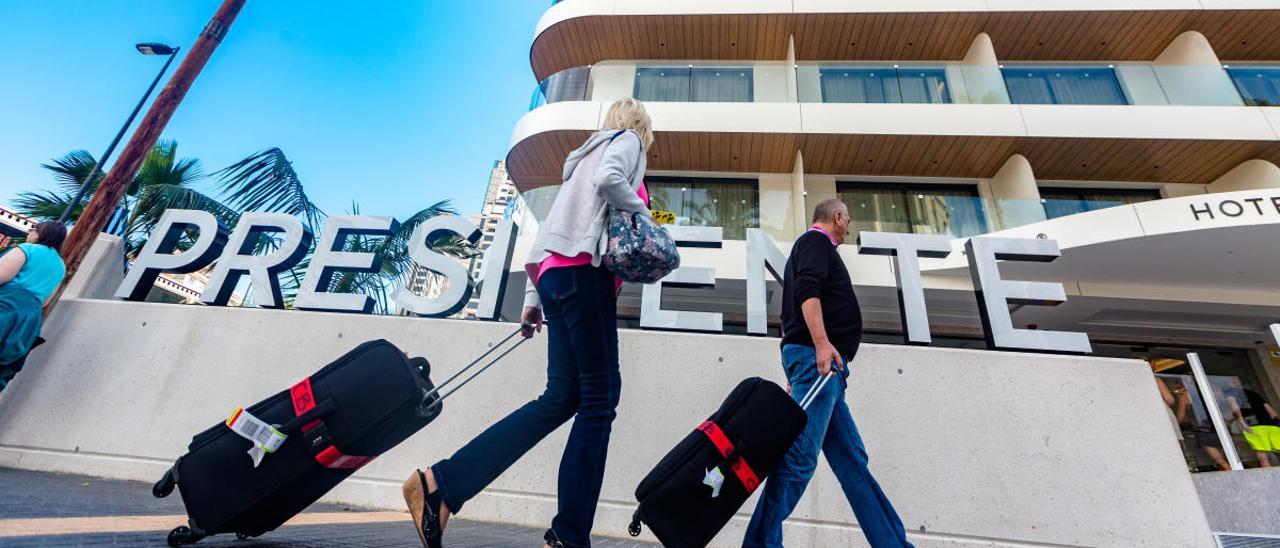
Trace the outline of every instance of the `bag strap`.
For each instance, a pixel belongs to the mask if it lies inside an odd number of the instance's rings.
[[[714,421],[707,420],[696,429],[703,433],[712,443],[724,458],[729,461],[730,469],[750,495],[759,485],[760,481],[753,469],[749,466],[741,455],[741,443],[735,445]]]
[[[371,456],[344,455],[335,445],[324,421],[316,416],[332,410],[334,406],[329,398],[317,405],[309,377],[290,388],[290,394],[296,416],[295,421],[301,421],[316,417],[302,425],[303,436],[316,461],[325,468],[342,469],[355,469],[363,466],[375,458]]]
[[[640,162],[643,157],[643,144],[639,151],[635,169],[630,175],[630,179],[634,179],[637,171],[640,169]],[[612,143],[615,139],[625,133],[628,130],[619,130],[612,135],[607,143],[607,145]]]

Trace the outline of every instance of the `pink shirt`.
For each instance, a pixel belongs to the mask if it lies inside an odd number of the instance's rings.
[[[837,240],[829,233],[818,225],[814,225],[810,227],[809,226],[809,230],[819,232],[828,237],[833,246],[838,246],[839,244]]]
[[[586,265],[591,265],[591,254],[585,252],[573,257],[569,257],[556,253],[552,252],[550,256],[539,264],[534,277],[534,281],[535,287],[542,274],[550,269]],[[646,205],[646,207],[649,203],[649,196],[643,181],[637,190],[637,194]],[[621,289],[622,281],[615,278],[615,290]]]

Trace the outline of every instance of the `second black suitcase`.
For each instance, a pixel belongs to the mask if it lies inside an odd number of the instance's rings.
[[[275,529],[306,508],[362,466],[423,428],[440,414],[444,399],[526,341],[522,338],[444,394],[432,385],[428,360],[409,357],[386,340],[367,341],[290,388],[252,406],[237,410],[229,419],[195,435],[186,452],[153,488],[155,497],[168,496],[176,486],[180,491],[190,522],[169,532],[168,542],[173,546],[193,543],[210,534],[233,533],[242,538],[254,537]],[[439,385],[445,387],[517,335],[518,329]],[[271,453],[261,452],[256,466],[250,449],[270,442],[272,434],[285,437]]]
[[[639,505],[629,529],[630,535],[639,536],[641,523],[646,524],[663,545],[669,547],[703,547],[711,541],[776,466],[805,427],[807,418],[804,409],[776,384],[760,378],[750,378],[741,382],[728,396],[717,411],[672,449],[642,481],[635,492]],[[817,394],[832,376],[828,375],[816,384],[810,395]]]

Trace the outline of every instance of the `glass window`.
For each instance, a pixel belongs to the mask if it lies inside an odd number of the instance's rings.
[[[956,239],[989,232],[987,221],[976,187],[961,185],[892,185],[852,182],[838,184],[838,197],[848,206],[852,222],[851,231],[865,230],[869,231],[949,235]]]
[[[759,191],[757,181],[746,179],[710,179],[663,177],[648,177],[645,183],[651,202],[651,209],[673,213],[677,216],[674,224],[682,226],[718,226],[723,228],[723,238],[730,240],[744,240],[746,228],[759,228]]]
[[[1101,105],[1124,105],[1129,104],[1114,70],[1108,67],[1044,67],[1005,67],[1002,71],[1013,104],[1078,104]]]
[[[535,90],[529,110],[532,110],[544,105],[564,101],[582,101],[587,99],[590,77],[590,67],[574,67],[557,72],[540,83]]]
[[[1161,386],[1157,386],[1169,420],[1173,424],[1189,470],[1193,472],[1219,471],[1229,468],[1221,439],[1210,418],[1205,395],[1200,391],[1187,362],[1187,353],[1194,352],[1199,356],[1215,401],[1227,428],[1226,436],[1246,469],[1280,464],[1280,455],[1267,451],[1259,451],[1254,448],[1258,440],[1253,438],[1269,429],[1280,434],[1280,419],[1269,412],[1276,408],[1274,399],[1244,351],[1232,349],[1201,349],[1170,347],[1129,347],[1120,345],[1098,344],[1094,346],[1096,355],[1142,359],[1148,362]]]
[[[1259,106],[1280,106],[1280,67],[1231,67],[1227,71],[1233,82],[1248,105]]]
[[[690,95],[690,70],[686,68],[665,67],[667,68],[642,67],[637,69],[633,96],[638,99],[644,101],[688,102]]]
[[[1047,218],[1051,219],[1084,212],[1160,199],[1160,191],[1153,189],[1101,189],[1079,188],[1040,188],[1041,199]]]
[[[833,103],[952,103],[945,70],[940,68],[909,68],[897,69],[890,67],[833,67],[819,69],[819,75],[823,102]]]
[[[754,101],[753,72],[752,67],[694,68],[664,67],[637,67],[633,96],[643,101],[678,102],[750,102]]]

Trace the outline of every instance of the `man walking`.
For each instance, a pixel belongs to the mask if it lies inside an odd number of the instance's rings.
[[[791,388],[791,396],[799,402],[822,376],[834,370],[839,377],[831,380],[809,405],[807,425],[768,480],[744,539],[743,547],[782,546],[782,523],[792,512],[815,471],[819,450],[824,453],[867,539],[874,548],[911,547],[897,513],[869,471],[867,454],[844,397],[849,373],[847,364],[855,355],[861,340],[863,322],[849,273],[836,249],[849,232],[850,216],[847,207],[839,199],[828,199],[816,205],[812,227],[796,241],[785,267],[782,312],[782,363]]]

